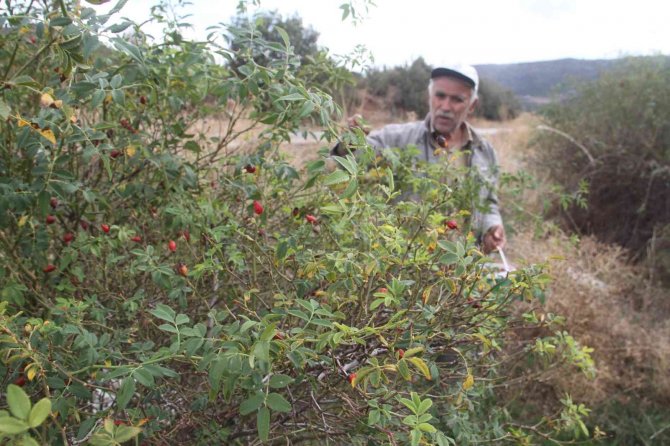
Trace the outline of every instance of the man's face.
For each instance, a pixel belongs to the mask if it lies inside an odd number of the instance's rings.
[[[430,108],[432,124],[433,128],[442,134],[447,135],[459,128],[476,106],[477,100],[471,101],[473,91],[467,84],[457,79],[449,77],[438,77],[433,80],[433,86],[430,99]]]

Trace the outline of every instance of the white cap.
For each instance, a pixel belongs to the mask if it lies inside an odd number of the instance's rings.
[[[477,92],[479,81],[478,73],[473,66],[464,64],[438,64],[433,69],[431,73],[431,79],[444,76],[456,78],[463,81],[472,87],[475,92]]]

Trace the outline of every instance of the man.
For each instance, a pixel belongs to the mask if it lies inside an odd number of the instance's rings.
[[[483,250],[487,253],[505,246],[506,237],[498,207],[498,202],[495,190],[497,183],[498,166],[494,148],[480,136],[465,120],[473,112],[477,104],[478,75],[474,67],[466,65],[446,65],[433,68],[428,88],[430,111],[424,121],[401,124],[392,124],[371,132],[362,127],[367,136],[367,142],[376,149],[391,148],[404,148],[410,145],[416,146],[420,152],[419,157],[423,162],[434,163],[443,162],[445,156],[461,161],[462,165],[476,170],[481,183],[479,196],[480,205],[487,210],[473,209],[473,226],[481,237]],[[338,144],[333,150],[334,155],[345,155],[347,151],[344,144]],[[349,122],[350,127],[360,127],[360,116],[354,116]]]

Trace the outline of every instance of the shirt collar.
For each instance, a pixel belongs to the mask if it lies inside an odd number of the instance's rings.
[[[461,128],[466,137],[463,144],[460,148],[467,148],[471,147],[475,137],[471,126],[466,120],[461,124]],[[432,114],[428,113],[425,119],[426,128],[429,134],[430,139],[434,146],[438,145],[437,144],[436,137],[438,133],[435,130],[432,125],[431,115]]]

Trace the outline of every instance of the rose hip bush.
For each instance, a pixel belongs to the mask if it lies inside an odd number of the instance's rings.
[[[505,277],[495,277],[467,227],[474,181],[455,172],[410,163],[409,155],[390,152],[381,160],[365,147],[361,135],[346,135],[362,155],[334,159],[339,168],[330,170],[322,157],[299,172],[282,158],[277,147],[307,119],[319,125],[332,138],[338,111],[330,96],[296,76],[299,66],[288,42],[267,42],[254,37],[253,30],[229,29],[227,36],[244,44],[234,56],[227,47],[183,40],[177,22],[166,22],[165,42],[153,45],[133,22],[108,24],[109,17],[64,1],[47,4],[16,0],[0,16],[1,97],[0,192],[0,369],[7,402],[0,413],[0,436],[11,444],[172,444],[182,441],[198,444],[308,443],[325,440],[335,444],[466,444],[482,442],[521,444],[589,436],[583,419],[589,410],[567,398],[555,413],[524,415],[506,408],[499,389],[515,388],[510,375],[524,363],[527,371],[554,367],[593,373],[588,351],[560,329],[560,318],[531,311],[519,317],[513,302],[538,300],[548,280],[542,265],[529,266]],[[233,71],[214,61],[213,53],[240,61],[260,48],[283,52],[284,57],[260,67],[251,59]],[[193,124],[204,118],[221,119],[227,127],[218,138],[192,131]],[[530,342],[509,342],[509,328],[532,328],[539,334]],[[235,152],[236,142],[253,134],[254,152]],[[165,20],[166,4],[154,7],[154,20]],[[119,13],[123,0],[109,14]],[[402,200],[409,190],[414,200]]]

